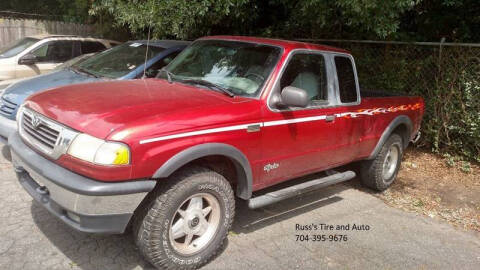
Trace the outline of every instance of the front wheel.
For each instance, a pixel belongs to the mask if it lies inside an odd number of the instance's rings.
[[[362,183],[366,186],[375,190],[380,191],[386,190],[393,182],[396,178],[401,162],[403,154],[403,147],[402,138],[397,134],[392,134],[386,141],[377,155],[373,160],[367,160],[362,162],[360,171]]]
[[[233,222],[235,205],[234,195],[231,186],[225,178],[216,172],[203,168],[196,167],[187,169],[173,176],[165,186],[156,189],[149,207],[145,209],[144,213],[137,216],[135,221],[134,236],[139,249],[147,260],[159,269],[196,269],[208,262],[218,251],[221,247]]]

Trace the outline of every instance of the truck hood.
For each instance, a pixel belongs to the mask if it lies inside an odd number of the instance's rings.
[[[176,114],[197,109],[204,111],[213,106],[218,106],[252,100],[238,97],[232,98],[220,93],[175,82],[171,84],[164,80],[156,79],[149,79],[145,80],[137,80],[102,82],[84,84],[70,85],[39,93],[30,97],[26,102],[26,106],[64,125],[99,138],[106,139],[108,135],[115,131],[134,126],[132,123],[146,122],[159,124],[168,114]]]

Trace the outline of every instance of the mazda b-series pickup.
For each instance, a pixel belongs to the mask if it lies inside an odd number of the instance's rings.
[[[165,68],[157,78],[141,80],[103,82],[66,86],[33,95],[22,105],[18,114],[18,131],[9,137],[12,159],[20,183],[32,197],[62,221],[77,230],[95,233],[122,233],[131,225],[136,244],[143,255],[156,267],[171,269],[191,269],[200,267],[214,257],[224,242],[234,217],[236,196],[247,201],[248,206],[254,209],[320,188],[354,178],[357,170],[337,169],[342,165],[357,161],[359,176],[364,185],[379,191],[387,189],[396,178],[404,150],[410,142],[418,137],[425,102],[419,97],[395,96],[360,91],[354,59],[347,51],[325,46],[296,42],[248,37],[218,36],[199,39],[190,45]],[[265,193],[258,191],[285,181],[316,172],[325,172],[325,176],[308,181],[292,180],[290,184]]]

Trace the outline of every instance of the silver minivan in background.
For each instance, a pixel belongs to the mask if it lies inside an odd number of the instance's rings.
[[[107,49],[120,43],[115,41],[77,36],[57,35],[38,35],[36,36],[26,37],[9,46],[0,50],[0,81],[29,77],[48,72],[64,62],[83,54],[93,53]]]

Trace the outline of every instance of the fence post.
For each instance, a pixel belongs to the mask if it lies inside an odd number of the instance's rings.
[[[445,41],[445,37],[442,37],[440,41],[439,48],[439,60],[438,60],[439,65],[438,69],[439,67],[439,75],[441,72],[441,68],[442,62],[441,64],[442,56],[442,50],[443,44]]]

